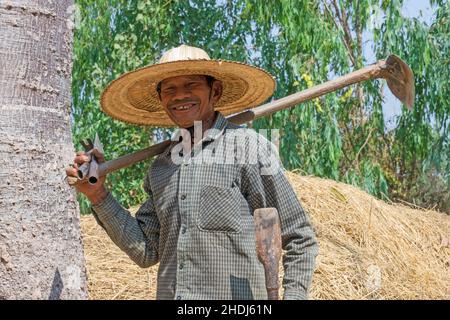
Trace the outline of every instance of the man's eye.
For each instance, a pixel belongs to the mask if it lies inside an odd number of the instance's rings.
[[[173,93],[174,92],[174,88],[166,88],[162,90],[162,93],[167,94]]]

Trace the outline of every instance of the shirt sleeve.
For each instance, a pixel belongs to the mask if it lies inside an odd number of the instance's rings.
[[[283,280],[284,294],[284,299],[288,300],[307,299],[308,292],[312,279],[318,248],[314,232],[309,220],[285,174],[274,146],[269,143],[269,148],[264,147],[258,150],[258,164],[245,166],[245,172],[242,183],[242,190],[249,204],[252,209],[273,207],[277,209],[280,219],[281,228],[282,246],[285,251],[283,257],[284,276]]]
[[[158,251],[159,243],[159,221],[155,211],[152,194],[149,187],[145,187],[149,196],[148,200],[144,203],[133,217],[128,210],[124,209],[114,197],[109,192],[105,200],[98,204],[92,206],[93,213],[97,221],[105,230],[114,243],[122,250],[138,265],[143,268],[151,266],[159,262],[159,257]]]

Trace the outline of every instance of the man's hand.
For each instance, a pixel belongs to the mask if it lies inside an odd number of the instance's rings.
[[[104,184],[106,176],[102,176],[104,177],[100,177],[97,183],[93,185],[89,184],[88,179],[79,180],[73,185],[77,191],[82,193],[90,200],[92,204],[96,204],[102,202],[106,197],[108,192]],[[73,177],[78,178],[77,171],[80,166],[85,163],[89,161],[89,157],[87,153],[83,151],[78,151],[75,156],[73,165],[66,168],[66,175],[69,177]],[[96,149],[94,149],[88,153],[90,153],[95,156],[99,164],[105,162],[104,154]]]

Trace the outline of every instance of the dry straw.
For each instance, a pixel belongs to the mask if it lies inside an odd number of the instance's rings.
[[[304,207],[308,212],[316,232],[320,248],[316,269],[310,295],[310,299],[450,299],[450,217],[445,214],[429,210],[421,210],[398,204],[389,204],[379,200],[352,186],[330,180],[287,173]],[[137,266],[111,242],[104,231],[99,227],[91,216],[83,216],[82,221],[83,238],[89,279],[89,293],[91,299],[155,299],[157,266],[146,269],[142,269]]]

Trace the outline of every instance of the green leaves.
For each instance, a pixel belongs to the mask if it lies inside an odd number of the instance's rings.
[[[350,87],[254,122],[254,128],[276,128],[281,130],[280,153],[286,168],[343,181],[356,185],[381,198],[398,197],[417,204],[435,205],[427,190],[431,182],[445,187],[448,194],[450,177],[449,150],[449,68],[450,5],[448,1],[432,0],[436,13],[430,27],[416,19],[402,18],[403,0],[380,0],[340,1],[320,0],[293,0],[271,1],[244,0],[222,1],[97,0],[75,0],[81,10],[83,25],[75,32],[72,93],[73,97],[74,134],[76,141],[92,136],[97,131],[104,142],[107,158],[113,158],[152,144],[157,133],[156,129],[128,125],[111,119],[100,111],[99,102],[100,93],[108,82],[124,72],[156,62],[163,51],[183,43],[205,48],[212,57],[246,62],[266,69],[277,78],[276,98],[299,91],[352,71],[373,61],[364,55],[363,45],[371,46],[378,59],[383,59],[390,53],[396,53],[410,65],[416,78],[416,108],[410,113],[404,107],[394,130],[387,132],[382,106],[384,81],[373,81]],[[107,181],[114,193],[124,205],[139,204],[144,198],[141,183],[150,162],[115,173]],[[433,193],[440,208],[447,208],[448,200]],[[415,185],[421,180],[420,189]],[[373,42],[366,43],[373,36]]]
[[[151,15],[159,7],[160,20],[164,18],[168,11],[164,9],[163,1],[136,1],[130,2],[118,0],[107,1],[103,0],[95,1],[79,0],[75,2],[81,10],[83,24],[75,30],[74,45],[74,61],[72,78],[73,114],[75,123],[72,127],[77,150],[82,149],[78,141],[88,138],[92,138],[97,131],[104,145],[107,159],[116,158],[126,153],[146,147],[153,143],[153,133],[151,129],[130,125],[111,119],[100,110],[99,100],[101,92],[109,82],[122,73],[147,64],[154,61],[159,57],[160,47],[160,31],[153,28],[158,22]],[[145,196],[141,186],[142,180],[148,168],[148,163],[141,163],[108,176],[107,183],[116,197],[126,206],[134,205],[142,201]],[[78,197],[82,213],[88,212],[88,203],[83,197]],[[149,27],[149,31],[144,34],[144,24]],[[135,19],[139,13],[144,19]]]

